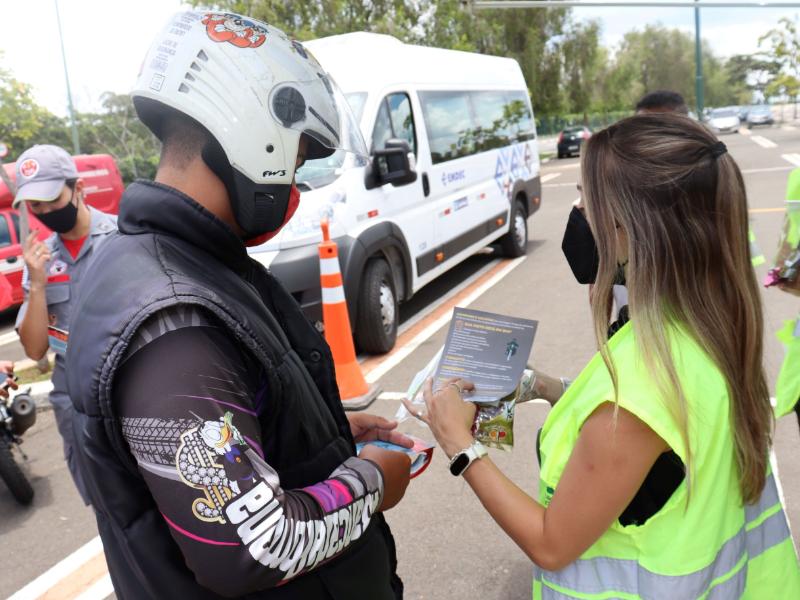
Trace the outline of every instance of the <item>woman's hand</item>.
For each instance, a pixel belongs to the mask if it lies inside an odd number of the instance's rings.
[[[475,416],[476,408],[475,404],[463,400],[462,392],[474,390],[474,384],[460,379],[449,380],[442,389],[434,392],[432,379],[427,379],[424,388],[424,396],[427,412],[420,411],[420,407],[412,404],[408,400],[403,400],[405,406],[411,413],[429,426],[435,438],[449,458],[470,446],[473,441],[471,431]]]
[[[779,283],[778,287],[781,291],[800,297],[800,288],[796,287],[797,283],[792,285],[784,283]]]
[[[365,413],[351,413],[346,416],[350,424],[351,432],[356,443],[378,440],[384,441],[408,448],[411,448],[414,444],[412,439],[394,430],[397,426],[397,422],[388,420],[382,417]]]

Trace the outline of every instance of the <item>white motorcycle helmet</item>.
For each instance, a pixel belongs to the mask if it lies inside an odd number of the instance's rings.
[[[300,136],[307,136],[307,159],[324,158],[339,149],[367,156],[367,150],[359,129],[343,95],[310,52],[279,29],[253,19],[235,14],[203,11],[191,11],[175,14],[156,38],[147,54],[132,96],[139,118],[160,138],[163,121],[173,110],[187,115],[207,129],[215,141],[204,148],[202,158],[226,186],[236,220],[249,238],[279,229],[284,221],[293,179]]]

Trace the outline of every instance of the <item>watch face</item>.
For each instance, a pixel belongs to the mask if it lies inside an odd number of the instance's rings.
[[[456,476],[460,475],[463,471],[469,464],[469,457],[464,453],[460,453],[455,459],[451,465],[450,468],[451,473]]]

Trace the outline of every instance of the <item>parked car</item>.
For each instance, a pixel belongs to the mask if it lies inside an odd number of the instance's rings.
[[[739,108],[738,106],[737,114],[741,122],[745,122],[746,120],[751,107],[747,106],[740,106]]]
[[[368,353],[385,353],[395,345],[400,304],[410,299],[420,288],[486,246],[497,242],[507,256],[520,256],[527,251],[528,218],[539,208],[541,195],[539,154],[528,88],[519,64],[513,59],[406,44],[388,35],[356,32],[303,42],[338,83],[367,143],[371,157],[363,158],[338,152],[326,158],[306,161],[295,176],[303,198],[297,213],[280,233],[263,245],[247,249],[251,257],[268,267],[300,304],[308,318],[321,328],[322,313],[318,245],[321,239],[320,219],[329,218],[331,236],[337,243],[347,303],[358,349]]]
[[[580,153],[580,148],[583,142],[591,137],[591,132],[587,127],[581,126],[575,127],[566,127],[559,135],[557,145],[558,159],[571,156],[574,154],[577,155]]]
[[[13,197],[4,183],[0,179],[0,273],[6,277],[12,288],[12,302],[8,305],[0,305],[0,311],[21,304],[23,300],[22,273],[24,265],[20,235],[20,218],[18,210],[12,208]],[[85,182],[86,203],[100,210],[112,214],[117,214],[124,185],[115,161],[110,155],[101,154],[97,155],[78,155],[73,158],[79,175]],[[29,211],[29,226],[31,230],[36,229],[40,240],[46,239],[52,232]],[[15,181],[16,163],[9,163],[4,166],[11,180]]]
[[[772,125],[774,122],[770,105],[756,105],[749,108],[746,120],[748,129],[758,125]]]
[[[740,127],[741,123],[736,111],[731,108],[713,109],[710,113],[708,123],[712,130],[717,133],[736,132]]]

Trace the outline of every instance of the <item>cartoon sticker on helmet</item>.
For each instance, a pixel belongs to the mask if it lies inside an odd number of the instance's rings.
[[[260,46],[266,41],[267,29],[261,25],[237,15],[226,13],[207,13],[201,21],[206,25],[206,30],[210,39],[216,42],[228,42],[240,48],[256,48]]]

